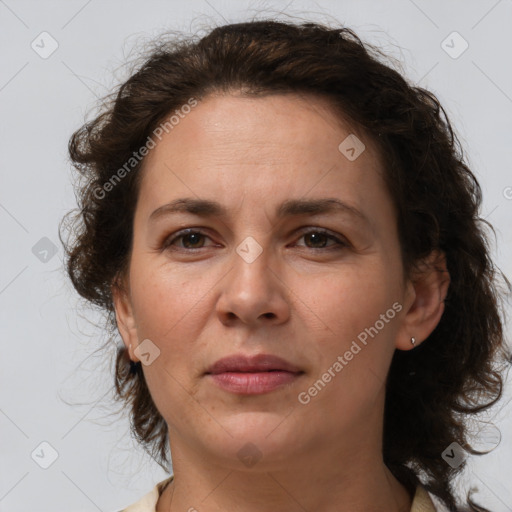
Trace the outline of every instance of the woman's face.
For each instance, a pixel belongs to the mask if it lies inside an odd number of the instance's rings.
[[[395,210],[382,178],[382,165],[371,141],[358,132],[355,140],[350,126],[341,123],[322,99],[292,95],[274,95],[258,98],[218,95],[203,100],[166,133],[147,156],[134,221],[134,236],[127,286],[130,295],[116,299],[116,311],[124,341],[132,345],[131,358],[142,359],[144,372],[153,400],[169,426],[172,452],[188,449],[238,468],[250,458],[267,468],[277,468],[280,462],[330,446],[333,451],[354,449],[381,432],[386,375],[395,348],[409,348],[411,333],[404,319],[415,295],[403,279]],[[212,376],[207,370],[221,358],[241,354],[247,356],[265,354],[281,357],[299,372],[237,371]],[[157,210],[181,199],[181,208]]]

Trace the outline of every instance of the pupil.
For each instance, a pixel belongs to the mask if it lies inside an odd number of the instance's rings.
[[[198,242],[199,242],[201,235],[198,233],[191,233],[193,234],[188,234],[185,240],[188,238],[189,242],[190,241],[192,242],[186,245],[194,245]]]
[[[311,233],[306,236],[309,236],[311,238],[313,238],[313,245],[316,243],[314,242],[318,243],[322,241],[322,237],[325,235],[318,233]],[[321,244],[322,246],[325,244]]]

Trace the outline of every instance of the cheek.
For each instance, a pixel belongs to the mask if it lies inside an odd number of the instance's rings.
[[[328,279],[312,280],[303,292],[306,302],[321,320],[325,334],[321,338],[317,338],[315,353],[317,360],[315,371],[307,385],[314,386],[312,393],[318,392],[318,405],[324,402],[325,407],[335,407],[340,414],[347,414],[349,409],[355,416],[370,407],[375,398],[385,385],[386,376],[394,349],[394,343],[397,326],[397,311],[393,307],[399,297],[396,287],[390,281],[382,263],[359,269],[353,268],[349,271],[332,274]],[[321,383],[315,384],[327,372],[324,379],[330,382],[323,388]]]
[[[159,357],[155,364],[146,368],[148,385],[153,385],[156,393],[163,389],[173,389],[181,383],[193,394],[194,377],[203,372],[206,364],[204,360],[208,349],[206,337],[201,335],[207,330],[209,321],[212,317],[214,305],[209,293],[221,276],[207,271],[186,272],[182,267],[148,260],[134,259],[131,275],[132,297],[137,324],[137,330],[139,341],[147,338],[156,344],[160,351]]]
[[[159,348],[159,354],[152,364],[143,368],[146,381],[155,405],[170,426],[174,425],[176,411],[187,409],[195,410],[194,397],[196,393],[194,376],[202,366],[198,354],[202,349],[195,343],[204,327],[204,304],[201,300],[205,293],[203,287],[207,282],[198,278],[193,280],[181,273],[171,271],[169,266],[156,265],[150,261],[134,260],[133,270],[131,274],[132,298],[136,317],[139,342],[148,338]],[[187,422],[187,418],[182,418],[178,420]]]
[[[165,263],[157,263],[149,259],[145,261],[141,257],[139,261],[135,260],[132,264],[131,282],[132,288],[132,298],[137,319],[137,325],[140,334],[150,338],[152,336],[156,339],[163,340],[171,336],[177,329],[181,329],[186,319],[195,309],[208,289],[208,279],[196,274],[195,276],[188,275],[177,267],[173,268]]]
[[[378,320],[381,314],[384,314],[398,297],[397,291],[388,279],[388,275],[380,262],[376,264],[342,269],[338,272],[333,272],[325,276],[306,279],[295,285],[304,303],[322,320],[334,339],[341,345]]]
[[[329,410],[331,414],[321,416],[321,423],[331,423],[335,432],[339,422],[356,423],[363,418],[370,418],[374,411],[375,401],[385,387],[386,376],[394,348],[395,319],[394,300],[386,282],[374,280],[371,272],[359,275],[355,271],[350,278],[348,276],[313,282],[304,292],[304,297],[310,297],[308,304],[314,304],[311,308],[322,321],[323,335],[316,338],[310,357],[316,360],[314,371],[301,389],[300,404],[308,403],[302,410],[310,423],[318,423],[318,410]],[[385,315],[387,323],[381,320],[381,315]]]

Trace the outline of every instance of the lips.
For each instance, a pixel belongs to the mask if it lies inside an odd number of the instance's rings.
[[[260,354],[252,356],[246,356],[242,354],[237,354],[220,359],[215,363],[204,373],[214,375],[237,372],[244,373],[270,372],[277,371],[293,373],[303,373],[299,368],[280,357],[268,354]]]
[[[238,395],[261,395],[285,388],[299,380],[304,372],[296,366],[277,356],[266,354],[260,354],[252,356],[246,356],[242,354],[236,354],[219,360],[205,372],[205,377],[217,386],[226,392]]]

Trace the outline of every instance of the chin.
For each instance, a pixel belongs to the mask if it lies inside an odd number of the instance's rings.
[[[297,446],[304,444],[297,436],[297,430],[291,421],[284,420],[285,416],[272,413],[252,412],[247,414],[239,413],[228,420],[217,419],[222,426],[229,434],[223,435],[221,439],[213,439],[212,443],[222,455],[228,453],[230,458],[240,459],[247,455],[256,459],[264,457],[267,462],[280,460],[289,458],[292,453],[297,453]]]

